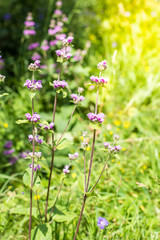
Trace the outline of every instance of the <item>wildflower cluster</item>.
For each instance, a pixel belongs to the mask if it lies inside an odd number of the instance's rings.
[[[119,136],[116,134],[117,135],[113,135],[113,139],[114,141],[113,146],[108,143],[109,142],[104,142],[104,145],[106,149],[107,147],[110,153],[114,153],[119,152],[119,151],[121,148],[121,146],[119,145],[115,145],[118,140],[119,140]]]
[[[35,172],[41,168],[41,165],[37,164],[36,167],[34,164],[34,170]],[[29,164],[29,167],[32,168],[32,164]]]
[[[75,152],[74,154],[68,154],[68,158],[69,156],[70,161],[76,160],[78,158],[79,154],[80,153]],[[65,166],[63,170],[63,173],[66,174],[70,172],[69,167],[70,169],[71,161],[70,163],[70,164]]]
[[[26,116],[26,117],[29,121],[33,122],[35,122],[39,121],[41,116],[39,114],[35,113],[32,115],[28,113],[24,115]]]
[[[35,81],[37,80],[31,80],[27,79],[23,86],[27,86],[28,89],[32,91],[36,91],[38,89],[39,91],[42,87],[42,81],[41,80]]]
[[[43,124],[41,123],[39,124],[41,128],[46,130],[50,130],[54,127],[54,123],[52,122],[48,124]]]
[[[68,83],[64,80],[60,81],[57,80],[53,81],[53,85],[55,89],[60,89],[64,88],[68,86]]]
[[[90,79],[92,82],[96,83],[96,85],[100,85],[103,86],[103,85],[108,83],[109,79],[108,78],[93,76],[91,76]]]
[[[88,131],[82,131],[82,136],[83,142],[81,144],[81,149],[85,150],[83,151],[87,150],[88,146],[88,139],[86,138],[87,132]]]
[[[97,68],[101,71],[104,71],[107,67],[107,65],[106,60],[104,60],[102,61],[97,64]]]
[[[87,115],[90,120],[94,122],[98,122],[97,123],[99,122],[102,123],[104,120],[105,115],[102,113],[96,114],[92,113],[88,113]]]
[[[24,23],[25,23],[25,28],[23,32],[23,34],[27,37],[29,37],[31,35],[36,35],[36,32],[34,28],[35,24],[35,22],[33,20],[32,13],[28,13],[26,20]]]
[[[39,69],[40,64],[40,60],[36,60],[33,64],[32,62],[28,67],[28,70],[31,71],[35,71]]]
[[[39,137],[41,136],[37,135],[35,137],[35,141],[40,144],[42,144],[44,141]],[[33,140],[33,135],[28,135],[28,138],[31,143]]]

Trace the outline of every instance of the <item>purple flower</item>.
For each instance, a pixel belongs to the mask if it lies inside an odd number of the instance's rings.
[[[56,4],[56,6],[62,6],[62,1],[57,1]]]
[[[36,60],[33,64],[32,62],[28,67],[28,70],[33,71],[35,71],[39,69],[40,63],[41,61],[40,60]]]
[[[41,138],[40,140],[40,136],[38,135],[35,136],[35,141],[40,144],[42,144],[44,142]],[[32,142],[33,140],[33,135],[28,135],[29,141]]]
[[[51,40],[49,44],[51,45],[49,46],[53,46],[57,45],[58,41],[56,40]]]
[[[27,153],[25,152],[21,152],[23,153],[19,153],[19,157],[22,158],[26,158],[27,157]]]
[[[105,70],[107,67],[107,65],[106,60],[104,60],[102,61],[97,64],[97,68],[101,71]]]
[[[24,22],[26,27],[33,27],[35,24],[35,22],[33,21],[26,21]]]
[[[54,122],[52,122],[49,124],[50,128],[51,130],[54,126],[55,125]]]
[[[28,135],[29,141],[33,141],[33,135]]]
[[[9,160],[9,163],[12,164],[17,163],[15,162],[19,159],[18,158],[17,156],[13,156],[15,157],[11,157]]]
[[[54,12],[54,13],[56,16],[60,16],[62,13],[62,11],[58,9],[57,8]]]
[[[122,146],[118,145],[116,147],[115,145],[115,150],[118,151],[122,148],[120,147]]]
[[[34,53],[31,59],[34,61],[39,60],[41,59],[41,55],[37,54],[39,53]]]
[[[32,91],[36,91],[38,88],[40,90],[42,87],[42,81],[40,80],[37,81],[35,80],[32,81],[28,79],[28,81],[27,79],[23,86],[27,86],[28,89]]]
[[[38,47],[39,47],[39,43],[37,42],[33,43],[32,43],[28,46],[28,50],[32,50]]]
[[[63,173],[66,174],[70,172],[69,169],[69,165],[66,165],[63,170]]]
[[[12,149],[8,149],[10,150],[6,150],[2,153],[5,155],[10,155],[16,150]]]
[[[98,122],[102,123],[104,120],[105,115],[102,113],[96,114],[92,113],[88,113],[87,115],[90,120],[94,122]]]
[[[6,13],[5,15],[4,13],[3,19],[6,20],[10,20],[12,16],[11,15],[10,13]]]
[[[98,85],[103,85],[108,83],[109,79],[108,78],[93,76],[91,76],[90,79],[91,81],[96,83]]]
[[[62,33],[57,35],[56,34],[56,39],[62,41],[66,38],[66,34]]]
[[[50,46],[48,45],[42,45],[41,48],[42,50],[47,51],[49,50]]]
[[[75,104],[76,104],[83,101],[85,98],[86,97],[81,96],[83,95],[79,96],[76,94],[71,94],[71,100],[72,98]]]
[[[70,160],[74,160],[78,158],[79,154],[80,153],[75,152],[74,154],[68,154],[68,156]]]
[[[26,117],[29,121],[34,122],[38,122],[36,121],[40,120],[40,118],[41,116],[36,113],[33,114],[33,116],[28,113],[24,115],[26,116]]]
[[[13,144],[13,142],[11,141],[7,141],[4,146],[6,148],[11,148]]]
[[[37,165],[35,166],[34,167],[34,171],[36,171],[40,169],[41,167],[41,165]],[[32,164],[29,164],[29,168],[32,168]]]
[[[109,223],[105,218],[101,217],[99,217],[97,222],[97,226],[101,228],[99,229],[104,229],[106,225],[107,227],[109,225]]]
[[[107,142],[102,143],[104,144],[105,148],[108,147],[112,146]]]
[[[23,32],[23,34],[27,36],[32,35],[36,35],[36,31],[32,29],[25,29]]]
[[[60,81],[57,80],[53,81],[54,88],[56,89],[59,88],[57,89],[62,88],[69,86],[68,85],[68,83],[64,80]]]

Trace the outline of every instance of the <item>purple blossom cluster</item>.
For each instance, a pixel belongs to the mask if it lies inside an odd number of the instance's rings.
[[[103,85],[107,83],[108,83],[109,78],[108,80],[108,78],[93,76],[92,77],[91,75],[90,80],[98,85]]]
[[[81,95],[73,94],[71,94],[71,98],[75,104],[77,104],[83,101],[84,101],[85,97]]]
[[[108,142],[104,142],[105,149],[107,146],[108,148],[111,153],[115,153],[120,151],[119,150],[121,149],[121,146],[119,145],[115,146],[111,146]]]
[[[107,227],[109,225],[109,223],[105,218],[101,217],[99,217],[97,222],[97,226],[101,228],[99,229],[104,229],[106,225]]]
[[[60,81],[57,80],[53,81],[53,85],[55,89],[58,89],[63,88],[68,86],[68,83],[64,80]]]
[[[70,160],[74,160],[78,158],[79,154],[80,153],[75,152],[74,154],[68,154],[68,156]]]
[[[40,62],[42,61],[39,60],[37,60],[33,63],[29,64],[28,69],[30,71],[34,71],[38,70],[40,66]]]
[[[38,122],[36,121],[40,120],[41,116],[39,114],[35,113],[32,115],[28,113],[24,115],[26,116],[26,117],[29,121],[34,122]]]
[[[62,41],[66,38],[66,34],[62,33],[61,34],[57,34],[55,37],[56,37],[56,40]]]
[[[72,54],[67,52],[65,49],[60,49],[62,50],[57,50],[55,51],[57,56],[59,57],[64,61],[68,60],[71,56],[72,58]]]
[[[34,166],[34,171],[36,171],[40,169],[41,167],[41,165],[36,164],[38,165]],[[32,168],[32,164],[29,164],[29,167]]]
[[[70,166],[68,165],[66,165],[63,170],[63,173],[66,174],[70,172],[69,169]]]
[[[50,48],[49,44],[47,40],[45,40],[42,42],[41,49],[44,51],[48,51]]]
[[[70,36],[62,40],[62,45],[65,46],[69,46],[72,42],[74,38],[73,36]]]
[[[45,129],[46,130],[51,130],[54,126],[55,125],[54,122],[49,123],[48,125],[46,124],[39,123],[41,124],[39,124],[41,128]]]
[[[57,25],[55,25],[54,28],[49,28],[48,31],[48,35],[51,36],[52,36],[62,31],[62,27]]]
[[[36,35],[36,32],[34,28],[35,24],[35,22],[33,20],[32,13],[28,13],[26,20],[24,23],[25,24],[25,28],[23,32],[24,35],[28,37],[28,36],[32,35]]]
[[[96,114],[92,113],[88,113],[87,115],[90,120],[94,122],[98,122],[102,123],[104,120],[105,115],[102,113]]]
[[[42,154],[41,152],[35,152],[34,154],[37,158],[41,158]],[[33,152],[29,152],[28,155],[31,157],[33,157]]]
[[[104,60],[102,61],[97,64],[97,68],[101,71],[105,70],[107,67],[107,65],[106,60]]]
[[[37,135],[35,137],[35,141],[40,144],[42,144],[44,141],[39,137],[41,136]],[[33,135],[28,135],[29,141],[32,142],[33,140]]]
[[[33,50],[39,47],[39,43],[37,42],[33,43],[32,43],[28,46],[28,50]]]
[[[41,55],[36,52],[32,55],[31,59],[34,61],[39,60],[41,59]]]
[[[32,91],[36,91],[38,89],[39,91],[42,87],[42,81],[41,80],[35,81],[37,80],[28,80],[30,79],[26,80],[26,81],[23,86],[27,86],[28,89]]]
[[[11,156],[15,151],[16,150],[12,148],[13,144],[12,141],[7,141],[4,146],[5,149],[3,153],[5,156],[9,156],[9,163],[12,164],[17,163],[15,162],[19,159],[18,158],[17,156]]]

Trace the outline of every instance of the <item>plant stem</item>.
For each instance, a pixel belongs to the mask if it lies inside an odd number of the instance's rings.
[[[45,221],[47,221],[47,214],[48,202],[49,198],[50,186],[52,173],[54,162],[54,133],[52,133],[52,156],[50,170],[50,174],[48,184],[47,194],[46,201],[45,216]],[[54,102],[53,115],[53,123],[55,119],[55,114],[57,102],[57,91],[56,93]]]
[[[90,192],[92,192],[97,185],[105,169],[110,156],[110,154],[109,154],[107,159],[101,172],[99,177],[98,178],[95,184],[91,189]]]
[[[96,133],[96,129],[94,129],[93,136],[93,140],[92,147],[91,156],[89,170],[87,183],[86,188],[86,193],[88,190],[89,184],[91,172],[93,158],[95,143]],[[84,194],[83,202],[82,206],[81,211],[78,222],[75,235],[74,238],[74,240],[76,240],[76,239],[78,232],[82,217],[83,211],[85,206],[86,198],[87,200],[87,196],[88,195]],[[95,114],[97,114],[98,102],[99,91],[99,87],[98,85],[97,92],[96,101],[95,110]]]
[[[87,200],[87,196],[88,195],[84,194],[84,197],[82,206],[79,218],[76,231],[75,235],[73,240],[76,240],[79,228],[81,222],[83,211],[85,206],[86,198]]]
[[[52,133],[52,156],[50,170],[50,174],[48,183],[47,194],[46,201],[45,216],[45,221],[47,221],[47,215],[48,203],[49,197],[50,187],[52,174],[54,162],[54,151],[55,153],[54,148],[54,133]],[[54,101],[53,114],[53,123],[55,119],[56,106],[57,104],[57,91],[55,97]],[[61,74],[62,70],[62,63],[60,66],[60,69],[58,77],[58,81],[60,81]]]
[[[86,164],[85,153],[85,149],[84,152],[84,157],[83,155],[84,159],[84,192],[86,192]]]
[[[32,219],[32,193],[33,181],[34,167],[34,163],[35,147],[35,131],[34,122],[33,124],[33,131],[32,129],[33,135],[33,140],[32,144],[33,150],[32,165],[31,179],[31,183],[30,196],[30,212],[29,227],[29,240],[31,239],[31,235]],[[32,116],[34,113],[34,97],[32,100]]]
[[[54,147],[54,151],[55,151],[57,147],[65,132],[67,128],[70,123],[74,113],[77,105],[75,105],[70,117],[70,118],[62,134],[57,142],[56,146]]]
[[[60,194],[61,189],[62,189],[64,177],[62,180],[57,194],[54,205],[53,206],[49,217],[49,221],[53,212],[58,199]],[[51,224],[53,220],[49,223]]]
[[[33,122],[32,127],[33,140],[32,143],[32,151],[33,155],[32,160],[32,165],[31,180],[30,196],[30,211],[29,226],[29,240],[31,239],[31,235],[32,221],[32,190],[33,184],[34,180],[33,182],[34,167],[34,163],[35,147],[35,127]],[[32,98],[32,116],[34,113],[34,98]],[[34,71],[32,77],[32,83],[34,80]]]

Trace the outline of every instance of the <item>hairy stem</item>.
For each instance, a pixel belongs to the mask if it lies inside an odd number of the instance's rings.
[[[85,149],[83,153],[85,154],[83,154],[84,160],[84,192],[86,192],[86,164],[85,153]]]
[[[32,150],[33,155],[32,160],[32,167],[31,178],[31,182],[30,197],[30,211],[29,226],[29,240],[31,239],[31,235],[32,221],[32,190],[33,184],[34,180],[33,182],[34,167],[34,163],[35,147],[35,127],[33,122],[32,129],[33,127],[32,133],[33,131],[33,135]],[[34,97],[32,100],[32,116],[34,113]]]
[[[54,133],[52,133],[52,156],[50,170],[50,174],[48,183],[47,194],[46,201],[45,216],[45,221],[47,221],[47,214],[48,204],[50,189],[51,180],[53,168],[54,162]],[[57,102],[57,91],[56,93],[54,102],[53,115],[53,123],[55,119],[55,114]]]
[[[96,129],[94,129],[93,136],[92,149],[91,153],[91,157],[90,161],[89,170],[87,182],[86,187],[86,193],[88,190],[90,180],[92,165],[93,158],[94,152],[95,143],[96,133]],[[85,206],[86,198],[87,200],[87,196],[88,195],[84,194],[83,202],[82,206],[81,211],[78,222],[75,235],[74,238],[74,240],[76,240],[76,239],[78,232],[82,217],[83,211]],[[96,101],[95,110],[95,114],[97,114],[98,102],[99,91],[99,87],[98,85],[97,92]]]
[[[54,147],[54,151],[55,151],[59,143],[67,129],[69,124],[70,124],[72,118],[75,111],[77,105],[75,105],[70,117],[70,118],[65,128],[58,141],[57,142],[56,146]]]
[[[51,180],[53,168],[54,162],[54,151],[55,153],[54,148],[54,133],[52,133],[52,156],[50,170],[50,174],[48,183],[47,194],[46,200],[45,215],[45,221],[47,221],[47,214],[48,204],[50,189]],[[57,91],[55,97],[54,101],[53,114],[53,123],[55,119],[56,106],[57,104]],[[58,77],[58,81],[60,81],[61,74],[62,70],[62,63],[60,66],[60,69]]]
[[[109,154],[103,168],[95,184],[91,189],[90,192],[92,192],[97,185],[105,169],[110,156],[110,154]]]

